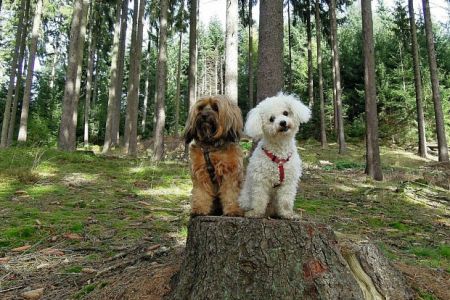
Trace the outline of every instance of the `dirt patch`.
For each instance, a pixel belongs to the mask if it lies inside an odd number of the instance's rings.
[[[428,268],[413,266],[398,262],[394,264],[405,276],[408,282],[415,290],[424,291],[431,293],[440,299],[450,299],[450,289],[448,288],[450,285],[450,274],[443,271],[439,272]]]
[[[174,274],[178,273],[180,266],[180,255],[176,254],[165,259],[163,263],[153,262],[141,262],[140,264],[127,268],[121,272],[109,278],[105,279],[98,283],[98,287],[84,299],[97,300],[105,300],[124,299],[141,300],[145,299],[150,300],[161,300],[171,292],[171,280]]]

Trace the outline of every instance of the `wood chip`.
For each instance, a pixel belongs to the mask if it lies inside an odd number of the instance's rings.
[[[31,248],[31,245],[23,245],[25,246],[18,247],[11,250],[13,252],[23,252]]]
[[[92,274],[97,273],[97,270],[96,270],[92,268],[84,268],[81,270],[83,273]]]
[[[153,251],[161,247],[161,244],[155,244],[157,245],[153,245],[147,248],[147,251]]]
[[[42,298],[43,296],[44,288],[41,288],[37,289],[25,292],[21,294],[22,297],[28,300],[37,300]]]
[[[45,248],[47,249],[43,249],[39,252],[46,255],[60,256],[63,256],[64,254],[64,252],[58,249],[52,248]]]
[[[8,262],[10,259],[10,257],[6,256],[8,257],[1,257],[0,260],[0,264],[4,264],[8,263]]]
[[[81,240],[83,239],[79,234],[75,233],[67,233],[65,235],[64,233],[64,237],[67,239],[72,240]]]

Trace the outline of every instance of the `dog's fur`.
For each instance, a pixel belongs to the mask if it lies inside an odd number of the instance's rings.
[[[239,198],[240,205],[246,212],[245,217],[279,217],[289,219],[298,218],[293,209],[299,179],[302,173],[301,160],[296,148],[295,136],[301,123],[305,123],[310,119],[311,111],[293,95],[280,93],[275,96],[265,99],[249,112],[244,131],[248,136],[260,140],[254,152],[250,158],[244,185]],[[285,177],[284,181],[280,184],[280,174],[277,163],[273,162],[266,154],[263,149],[265,149],[281,159],[290,158],[284,165]]]
[[[191,109],[189,115],[185,132],[185,140],[187,144],[193,141],[190,146],[190,168],[193,185],[191,200],[191,215],[199,215],[223,214],[230,216],[240,216],[244,214],[237,202],[243,179],[243,155],[238,143],[243,129],[243,122],[240,108],[225,96],[212,96],[199,99]],[[219,184],[217,192],[207,169],[207,163],[204,156],[204,151],[208,151]]]

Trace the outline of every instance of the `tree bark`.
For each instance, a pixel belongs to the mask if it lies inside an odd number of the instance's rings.
[[[97,16],[95,9],[95,0],[91,4],[91,12],[89,33],[90,35],[89,39],[88,54],[88,66],[86,84],[86,88],[84,120],[84,147],[89,147],[89,119],[91,102],[92,88],[93,75],[95,60],[96,49],[97,29],[93,26],[96,22]]]
[[[188,77],[189,97],[189,108],[193,106],[196,101],[197,72],[197,27],[198,5],[198,0],[190,0],[190,18],[189,41],[189,73]]]
[[[144,134],[146,129],[147,119],[148,100],[150,96],[151,92],[151,82],[150,84],[151,76],[150,67],[149,67],[151,63],[151,29],[149,29],[148,36],[147,61],[148,65],[145,84],[145,91],[143,104],[142,111],[142,118],[141,122],[142,134]]]
[[[17,109],[18,109],[18,104],[21,93],[23,77],[24,65],[23,65],[25,58],[26,41],[28,33],[28,28],[30,9],[31,3],[30,5],[30,0],[27,0],[25,11],[25,20],[22,31],[21,43],[20,46],[18,62],[17,75],[16,85],[14,91],[14,96],[11,113],[8,130],[7,144],[8,148],[12,143],[15,129]]]
[[[227,0],[226,5],[226,30],[225,63],[225,95],[227,95],[231,101],[237,104],[238,102],[238,24],[239,20],[238,11],[238,0]]]
[[[154,137],[154,161],[160,161],[163,159],[164,151],[164,141],[165,115],[165,100],[167,69],[167,27],[168,5],[168,0],[161,0],[160,5],[160,24],[159,43],[159,47],[156,82],[157,82],[156,109],[156,125]]]
[[[123,12],[122,5],[129,2],[126,0],[117,0],[116,13],[116,19],[114,27],[114,34],[113,41],[111,58],[110,77],[110,82],[108,92],[108,100],[107,113],[105,133],[104,143],[102,152],[105,153],[109,152],[112,145],[113,136],[112,131],[114,119],[116,104],[120,95],[117,95],[117,87],[119,75],[119,70],[118,66],[119,62],[119,48],[121,29],[121,16]]]
[[[372,17],[371,0],[362,0],[361,3],[363,40],[364,64],[365,94],[366,129],[366,169],[368,173],[373,179],[381,181],[383,178],[379,148],[378,137],[378,124],[377,101],[376,88],[375,65],[375,60],[373,36],[373,28]]]
[[[448,147],[446,139],[444,116],[443,113],[440,92],[438,70],[436,60],[436,55],[434,45],[429,0],[422,0],[423,5],[425,29],[428,54],[433,100],[435,115],[436,130],[437,134],[438,149],[438,153],[439,161],[444,162],[449,161]]]
[[[339,153],[341,154],[346,151],[346,146],[344,130],[343,117],[342,105],[341,92],[341,81],[339,59],[339,50],[337,33],[336,10],[336,0],[330,0],[330,19],[332,42],[333,59],[333,63],[335,75],[335,82],[334,80],[336,103],[336,112],[337,134],[339,146]]]
[[[116,89],[115,93],[117,96],[114,103],[114,112],[111,132],[112,142],[111,142],[113,147],[119,146],[120,142],[120,121],[122,97],[122,92],[124,77],[124,69],[126,46],[126,39],[128,19],[128,0],[123,0],[124,2],[122,7],[121,24],[119,43],[118,62],[117,68],[118,72],[117,85],[116,83],[115,89]]]
[[[321,145],[322,149],[326,149],[328,145],[327,146],[327,141],[325,121],[325,112],[323,84],[322,54],[321,43],[322,28],[320,16],[320,11],[319,0],[315,0],[315,16],[316,30],[317,56],[318,82],[320,105],[320,135]]]
[[[291,23],[290,0],[287,1],[288,7],[288,12],[287,10],[288,18],[288,88],[289,92],[292,92],[292,40],[291,27]]]
[[[27,134],[29,111],[29,105],[31,97],[32,80],[33,80],[35,60],[37,48],[37,44],[40,33],[41,21],[43,6],[43,0],[38,0],[36,5],[36,9],[35,14],[33,21],[32,34],[30,42],[29,51],[29,58],[27,70],[27,74],[24,91],[24,95],[23,97],[19,131],[18,138],[18,142],[27,142]]]
[[[311,5],[310,0],[307,0],[306,3],[307,7],[306,10],[307,44],[308,67],[308,97],[309,107],[312,109],[314,105],[314,87],[313,68],[312,45],[312,37],[311,14]]]
[[[71,27],[70,38],[69,53],[65,87],[63,101],[63,110],[62,112],[58,146],[60,150],[67,151],[72,151],[76,150],[76,133],[78,106],[81,78],[83,56],[83,52],[86,30],[87,15],[89,4],[89,0],[77,0],[74,4],[74,8]]]
[[[422,82],[420,70],[420,63],[419,58],[417,36],[415,19],[414,10],[413,0],[408,0],[409,18],[410,22],[411,42],[411,50],[413,59],[414,77],[415,88],[416,98],[417,122],[418,126],[418,152],[419,156],[423,157],[427,157],[427,152],[425,130],[425,123],[422,100],[423,99]]]
[[[249,109],[253,108],[254,106],[254,84],[253,57],[253,31],[252,33],[253,25],[253,15],[252,17],[253,0],[249,0],[248,2],[249,8],[248,7],[249,12],[248,19],[248,101]]]
[[[283,89],[284,82],[283,69],[283,0],[260,0],[260,7],[259,41],[258,54],[257,87],[257,101],[258,103],[268,97],[274,96]]]
[[[140,70],[140,64],[142,48],[143,28],[143,19],[145,7],[145,0],[140,0],[138,5],[137,0],[135,0],[133,18],[132,38],[130,52],[130,72],[127,99],[127,110],[124,137],[126,154],[132,156],[137,156],[137,132],[139,96]]]
[[[181,70],[182,64],[181,66],[182,40],[182,31],[181,29],[179,35],[178,56],[177,71],[176,92],[175,103],[176,107],[175,116],[175,137],[178,138],[179,136],[179,128],[180,104],[181,83]]]
[[[344,254],[353,260],[349,264],[342,254],[336,237],[331,229],[325,225],[302,221],[277,220],[222,217],[197,217],[190,220],[188,227],[188,235],[184,259],[171,295],[172,299],[344,299],[412,299],[411,292],[404,283],[402,275],[396,271],[374,246],[367,247],[350,244]]]
[[[7,95],[5,103],[5,108],[3,117],[2,130],[0,140],[0,148],[3,148],[7,146],[8,131],[9,123],[11,115],[11,109],[12,99],[15,83],[17,68],[18,57],[20,46],[21,39],[22,35],[24,14],[25,10],[26,0],[21,0],[20,9],[18,12],[19,16],[18,18],[17,29],[15,37],[15,46],[12,59],[10,71],[10,75]]]

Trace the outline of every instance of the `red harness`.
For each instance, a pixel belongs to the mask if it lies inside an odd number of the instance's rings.
[[[274,184],[274,188],[280,186],[283,182],[285,178],[284,165],[287,161],[288,162],[292,154],[289,154],[287,158],[285,159],[281,159],[269,151],[263,148],[262,149],[267,156],[275,163],[278,165],[279,175],[279,183],[275,185]]]

